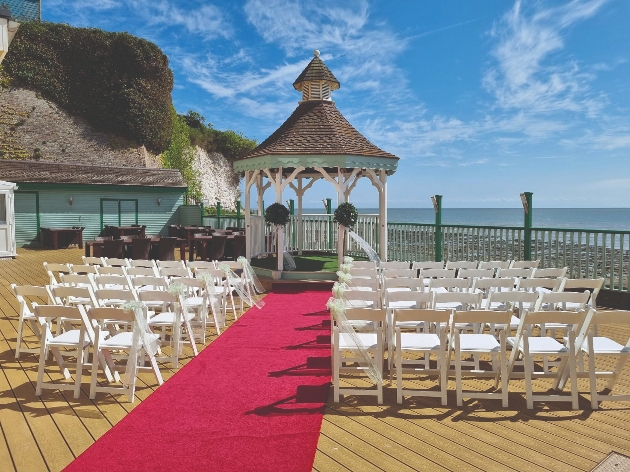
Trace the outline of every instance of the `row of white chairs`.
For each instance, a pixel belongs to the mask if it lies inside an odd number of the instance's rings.
[[[99,275],[162,276],[170,277],[174,274],[187,274],[181,276],[192,276],[195,272],[216,269],[220,265],[227,265],[230,269],[239,271],[243,268],[241,263],[234,261],[196,261],[192,262],[178,261],[133,260],[127,259],[84,257],[84,264],[56,263],[43,262],[52,285],[59,284],[63,275],[84,275],[88,274]]]
[[[144,340],[148,339],[153,342],[160,341],[161,335],[153,332],[142,333],[137,329],[132,328],[136,323],[136,312],[132,310],[127,311],[118,307],[96,307],[81,305],[72,306],[58,305],[35,305],[33,314],[41,330],[36,395],[41,396],[43,389],[72,390],[76,399],[80,397],[84,369],[91,369],[89,398],[94,399],[97,392],[119,393],[127,395],[128,401],[133,402],[135,390],[137,371],[151,370],[160,386],[163,382],[155,353],[145,349]],[[162,328],[167,326],[173,327],[178,319],[190,338],[192,334],[189,322],[190,316],[182,312],[177,296],[163,291],[159,296],[164,305],[164,309],[150,318],[146,305],[143,309],[144,320],[149,319],[149,326]],[[65,379],[70,379],[69,363],[65,358],[70,356],[76,359],[74,384],[45,382],[46,360],[51,351]],[[176,366],[179,349],[178,345],[174,344],[170,358]],[[61,333],[53,334],[52,326],[54,322],[65,327]],[[99,370],[105,374],[108,385],[101,385],[98,381]],[[178,329],[173,329],[171,340],[180,333]],[[197,355],[196,346],[191,342],[194,354]],[[125,372],[125,378],[121,378],[120,372]],[[92,347],[91,363],[89,354]],[[145,366],[148,359],[150,366]],[[114,362],[115,357],[119,362]]]
[[[453,269],[457,270],[462,269],[519,269],[538,268],[540,264],[539,260],[530,261],[528,260],[509,260],[501,261],[497,260],[495,261],[381,261],[379,265],[380,269]],[[375,261],[360,261],[356,260],[351,263],[356,268],[376,268],[377,265]]]
[[[630,395],[611,393],[630,354],[630,339],[625,346],[607,337],[595,336],[591,328],[593,324],[623,323],[630,324],[630,311],[597,311],[593,309],[569,311],[547,310],[523,310],[514,336],[507,328],[513,315],[511,310],[483,310],[415,308],[393,308],[390,326],[394,334],[390,342],[392,346],[390,375],[396,373],[397,403],[402,403],[404,396],[439,396],[443,405],[447,405],[447,382],[449,377],[455,377],[457,405],[462,406],[464,398],[500,398],[504,407],[508,407],[508,386],[511,378],[525,378],[527,408],[533,408],[534,401],[570,401],[573,409],[578,409],[577,377],[589,378],[592,408],[596,409],[602,400],[630,401]],[[351,357],[357,346],[353,339],[340,331],[338,324],[333,320],[333,371],[334,399],[338,402],[342,394],[361,394],[376,395],[380,404],[383,399],[383,382],[377,382],[376,389],[348,388],[340,386],[341,373],[362,371],[363,366],[356,367],[355,362],[361,360]],[[373,331],[355,333],[372,356],[382,379],[388,322],[387,310],[383,308],[348,308],[344,314],[351,323],[368,323],[373,327]],[[403,374],[412,374],[437,377],[439,390],[403,388]],[[462,381],[465,376],[494,378],[495,392],[464,391]],[[533,392],[532,378],[554,378],[553,388],[560,391],[554,394]],[[595,356],[619,356],[613,371],[596,370]],[[556,357],[561,360],[556,371],[535,369],[534,359]],[[544,328],[554,325],[568,327],[568,334],[560,342]],[[468,334],[464,328],[470,325],[501,326],[498,335],[482,330]],[[577,354],[588,355],[588,371],[577,372]],[[480,369],[479,357],[482,353],[492,358],[489,369]],[[410,326],[437,326],[436,331],[408,332]],[[610,393],[598,392],[597,378],[608,378],[607,389]],[[569,397],[560,393],[568,379],[572,390]],[[525,372],[514,372],[513,367],[520,358]],[[532,336],[534,326],[542,326],[540,336]],[[473,362],[462,362],[462,356],[473,356]],[[435,356],[434,367],[428,362],[431,355]],[[414,358],[419,354],[426,356],[422,361]],[[472,369],[462,369],[469,364]],[[512,350],[508,356],[508,345]]]

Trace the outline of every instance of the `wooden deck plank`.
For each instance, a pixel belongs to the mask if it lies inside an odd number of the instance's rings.
[[[4,431],[2,424],[2,420],[0,417],[0,463],[6,472],[16,472],[15,465],[11,456],[7,442],[7,436]],[[0,403],[0,408],[2,408],[2,403]]]
[[[312,471],[316,472],[350,472],[350,470],[337,462],[324,453],[322,452],[317,455],[317,459],[314,463]]]
[[[361,447],[360,441],[343,430],[329,423],[326,429],[321,431],[317,449],[322,449],[331,458],[349,470],[365,472],[380,471],[387,470],[376,466],[372,462],[365,459],[365,457],[370,457],[372,452],[371,448]],[[336,440],[330,439],[332,435]]]

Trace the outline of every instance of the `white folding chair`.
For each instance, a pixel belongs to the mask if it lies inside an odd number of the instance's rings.
[[[510,268],[506,269],[497,269],[496,278],[513,278],[517,280],[517,282],[522,279],[527,278],[531,278],[533,275],[535,269],[531,268]]]
[[[83,275],[92,274],[96,274],[98,273],[96,267],[97,266],[86,264],[82,265],[76,264],[70,264],[71,270],[72,270],[72,274],[79,274]],[[60,276],[66,275],[70,275],[68,274],[60,274]]]
[[[346,304],[346,306],[356,308],[382,308],[382,295],[380,290],[353,290],[352,287],[344,291],[343,297]]]
[[[169,268],[186,268],[185,261],[182,260],[178,261],[167,261],[157,260],[156,263],[158,270],[160,269]]]
[[[129,260],[125,258],[103,258],[105,267],[106,266],[115,267],[130,267]]]
[[[463,310],[476,310],[480,309],[482,297],[482,293],[458,292],[437,292],[433,291],[433,308],[440,310],[450,310],[454,309]]]
[[[71,274],[72,270],[70,264],[66,264],[54,263],[43,262],[43,265],[49,277],[50,281],[50,285],[56,285],[60,283],[60,274]]]
[[[384,309],[362,308],[354,308],[345,310],[345,317],[351,322],[371,323],[374,327],[374,332],[361,332],[355,333],[361,343],[372,356],[379,379],[374,389],[340,387],[341,373],[352,372],[363,372],[363,367],[352,367],[346,364],[356,363],[358,359],[351,357],[344,357],[342,353],[356,351],[356,344],[352,337],[340,331],[338,324],[333,319],[333,331],[332,352],[334,400],[337,404],[340,400],[340,395],[377,395],[378,405],[383,403],[383,384],[382,380],[385,333],[386,313]]]
[[[380,265],[380,269],[383,270],[399,270],[410,269],[410,262],[408,261],[381,261]]]
[[[127,276],[126,266],[103,266],[101,267],[95,266],[97,271],[98,275],[112,275]]]
[[[184,302],[184,307],[196,316],[190,322],[194,332],[195,325],[200,327],[199,339],[204,345],[206,340],[206,330],[208,314],[208,307],[209,301],[204,282],[200,279],[189,277],[180,277],[171,281],[171,285],[175,283],[180,283],[184,285],[186,292],[183,296]],[[215,315],[214,321],[217,331],[220,335],[219,324]]]
[[[417,278],[397,277],[392,278],[384,277],[382,282],[383,282],[383,292],[404,291],[424,291],[425,287],[423,281]]]
[[[412,269],[416,270],[433,269],[443,269],[445,264],[444,261],[423,261],[417,262],[417,261],[412,263]]]
[[[131,267],[127,269],[126,270],[127,274],[130,278],[138,276],[149,276],[147,277],[157,276],[155,269],[147,267]]]
[[[500,396],[503,408],[508,406],[508,379],[506,345],[506,333],[504,329],[500,329],[499,340],[492,334],[486,334],[482,332],[469,334],[460,332],[459,326],[479,325],[484,326],[488,324],[505,326],[510,322],[511,311],[499,311],[477,310],[465,311],[455,310],[452,316],[450,346],[454,353],[457,400],[457,406],[463,406],[463,398],[493,399]],[[498,389],[499,379],[501,380],[501,392],[484,392],[462,391],[462,376],[473,377],[495,377],[494,389]],[[492,356],[492,370],[480,370],[478,356],[482,354],[488,354]],[[468,356],[472,355],[475,359],[472,364],[474,367],[472,371],[462,370],[462,355]]]
[[[161,328],[163,332],[167,329],[171,328],[171,339],[173,342],[171,356],[166,359],[172,362],[173,368],[179,368],[179,350],[182,334],[182,327],[187,337],[190,345],[193,351],[195,357],[198,353],[190,322],[194,318],[194,314],[182,312],[183,300],[178,296],[168,292],[160,291],[145,290],[137,293],[139,301],[151,306],[156,302],[161,302],[161,311],[149,317],[148,322],[149,327],[156,328]]]
[[[509,310],[512,314],[508,325],[490,325],[491,332],[496,335],[496,330],[505,329],[510,333],[512,329],[517,329],[520,323],[520,318],[516,315],[523,313],[524,310],[533,311],[536,302],[538,298],[538,294],[532,292],[507,291],[503,292],[491,292],[483,307],[488,310],[503,311]]]
[[[180,267],[174,268],[163,267],[159,269],[159,275],[166,278],[170,281],[176,280],[176,279],[184,277],[188,278],[192,276],[188,268],[184,268]]]
[[[36,353],[40,352],[40,348],[22,348],[23,341],[24,325],[28,323],[39,340],[41,336],[39,327],[40,323],[34,313],[34,309],[41,301],[45,304],[53,304],[52,297],[48,289],[45,287],[26,285],[20,286],[11,283],[11,287],[15,295],[20,307],[16,346],[16,358],[17,360],[22,352],[31,353]]]
[[[536,268],[533,275],[534,278],[556,278],[561,279],[565,277],[569,268],[565,267],[563,268]]]
[[[505,269],[509,268],[511,261],[507,260],[509,261],[480,261],[478,267],[480,269],[495,269],[493,270],[501,269]]]
[[[99,257],[92,257],[82,256],[83,263],[86,265],[97,265],[101,266],[105,265],[103,258]]]
[[[376,269],[376,262],[374,261],[360,261],[354,260],[352,263],[353,267],[356,268]]]
[[[61,285],[79,287],[89,287],[93,289],[96,289],[92,274],[79,274],[76,273],[72,274],[60,274],[61,281]]]
[[[562,279],[556,278],[539,278],[534,277],[530,278],[524,279],[519,279],[517,283],[517,290],[522,291],[526,291],[539,293],[543,293],[558,292],[562,283]]]
[[[216,269],[216,265],[211,261],[187,261],[186,264],[189,270],[194,274],[200,271],[205,271],[211,269]]]
[[[116,307],[118,308],[129,302],[138,300],[135,291],[119,289],[97,289],[94,294],[97,301],[97,307]]]
[[[539,267],[540,261],[538,260],[531,261],[523,260],[513,260],[510,264],[510,269],[535,269]]]
[[[509,367],[510,376],[514,377],[513,367],[519,355],[523,360],[527,407],[529,409],[533,408],[533,401],[572,401],[572,409],[578,409],[578,398],[576,356],[576,335],[587,317],[587,311],[525,311],[521,315],[521,320],[515,336],[506,338],[512,349]],[[533,394],[532,378],[555,378],[557,383],[564,370],[563,364],[567,366],[569,377],[571,381],[571,396],[556,394]],[[558,342],[554,337],[548,336],[544,333],[540,336],[531,336],[532,328],[537,325],[545,325],[552,324],[570,326],[567,345]],[[535,370],[534,357],[541,357],[545,360],[551,356],[561,359],[560,367],[557,372],[551,372],[545,367],[542,372]]]
[[[586,306],[597,310],[597,297],[604,282],[604,278],[592,279],[573,279],[565,278],[562,282],[559,291],[577,291],[581,290],[584,291],[589,290],[591,294]],[[569,301],[565,305],[567,309],[572,309],[576,308]],[[594,335],[597,335],[596,331]]]
[[[349,270],[353,278],[365,278],[378,279],[378,274],[376,268],[357,268],[353,267]]]
[[[435,292],[466,292],[470,291],[472,281],[468,279],[460,278],[442,278],[440,279],[430,279],[428,289]]]
[[[132,285],[129,278],[124,275],[98,275],[94,277],[94,283],[97,289],[113,289],[132,290]]]
[[[50,288],[50,292],[53,298],[53,302],[57,305],[72,306],[81,305],[98,306],[97,302],[94,296],[94,292],[91,286],[80,287],[78,286],[52,285]]]
[[[154,260],[138,259],[128,259],[128,262],[130,267],[141,268],[145,268],[158,269]]]
[[[454,269],[458,272],[460,271],[459,270],[464,268],[469,269],[473,269],[477,268],[478,262],[476,261],[447,261],[445,265],[446,270],[447,269]]]
[[[380,288],[379,279],[353,278],[348,284],[348,286],[354,289],[377,290]]]
[[[37,305],[34,309],[34,313],[41,323],[40,351],[36,390],[36,395],[41,396],[43,389],[73,390],[75,400],[80,397],[82,373],[90,341],[85,331],[89,325],[82,306]],[[71,377],[67,367],[67,363],[63,360],[63,355],[72,355],[76,357],[76,368],[74,385],[69,384],[44,382],[45,365],[49,350],[53,352],[62,373],[67,380]],[[55,336],[51,333],[50,324],[54,318],[70,320],[81,327],[69,330]],[[62,355],[60,349],[75,349],[71,352],[64,351]]]
[[[430,279],[437,278],[456,278],[456,269],[421,269],[419,274],[419,278],[423,279],[424,285],[429,286]]]
[[[488,268],[489,269],[467,268],[462,268],[458,270],[457,278],[467,278],[471,279],[476,278],[494,278],[494,269]]]
[[[401,277],[408,278],[417,278],[417,271],[409,268],[404,269],[396,268],[386,268],[382,270],[382,277],[393,278]]]
[[[475,293],[479,292],[483,295],[482,304],[483,309],[487,307],[488,299],[491,292],[513,291],[515,287],[515,279],[507,278],[473,278],[473,284],[472,282],[471,292]]]
[[[125,369],[129,371],[130,384],[117,387],[111,385],[103,386],[97,384],[98,363],[93,363],[92,367],[90,387],[90,399],[95,399],[97,391],[115,394],[126,394],[129,402],[134,402],[137,371],[143,368],[145,351],[141,334],[137,329],[121,332],[109,337],[104,336],[104,332],[101,327],[104,323],[112,323],[129,325],[134,324],[135,318],[134,310],[125,311],[119,308],[90,308],[87,312],[87,318],[96,325],[95,332],[95,340],[93,344],[94,359],[103,355],[113,370],[114,366],[111,351],[121,352],[128,351],[127,361]],[[163,385],[163,380],[153,353],[147,353],[151,365],[148,369],[153,372],[159,385]],[[147,332],[147,337],[157,341],[159,335]],[[119,373],[115,371],[114,380],[120,381]],[[147,316],[146,306],[143,315]],[[138,359],[142,361],[138,366]]]
[[[591,402],[591,407],[597,410],[601,401],[630,401],[630,394],[612,393],[625,364],[630,357],[630,337],[624,346],[611,338],[596,335],[591,328],[583,343],[578,342],[578,348],[588,356],[588,373],[577,373],[584,378],[588,374],[590,382]],[[624,325],[630,328],[630,311],[598,311],[593,313],[592,326],[607,324]],[[596,357],[615,356],[617,360],[612,370],[596,370]],[[597,378],[608,378],[605,389],[609,393],[598,393]],[[586,331],[586,322],[581,332]]]
[[[404,396],[417,396],[440,397],[442,405],[447,405],[447,385],[448,353],[445,329],[449,321],[450,313],[445,311],[439,311],[428,309],[403,309],[395,308],[393,312],[393,319],[392,324],[394,335],[391,343],[395,353],[393,362],[396,373],[397,403],[402,404]],[[439,391],[424,389],[403,389],[403,374],[432,375],[438,375]],[[428,332],[418,333],[401,332],[409,324],[426,326],[434,324],[440,327],[437,334]],[[420,354],[424,355],[424,360],[402,358],[404,353]],[[429,362],[431,353],[436,356],[436,369],[431,369]],[[390,363],[390,378],[392,367]]]

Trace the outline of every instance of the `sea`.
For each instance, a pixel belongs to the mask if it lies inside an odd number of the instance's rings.
[[[567,228],[630,231],[630,208],[534,208],[532,214],[533,226],[543,228]],[[524,212],[522,208],[442,208],[442,224],[478,225],[499,226],[524,226]],[[388,221],[394,223],[435,223],[435,211],[431,208],[388,208]],[[360,214],[378,214],[378,208],[358,208]],[[322,214],[326,212],[322,209],[304,209],[304,214]]]

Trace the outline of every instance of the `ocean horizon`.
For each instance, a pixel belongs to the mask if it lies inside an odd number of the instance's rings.
[[[591,229],[626,231],[630,231],[630,208],[533,208],[533,227]],[[442,224],[505,226],[523,226],[524,220],[524,212],[522,208],[442,208]],[[390,223],[435,223],[435,212],[433,208],[388,208],[388,219]],[[303,214],[325,214],[324,208],[304,208]],[[378,208],[358,208],[360,214],[378,214]]]

